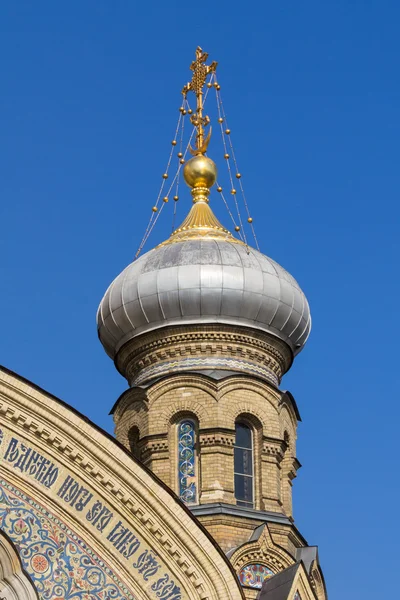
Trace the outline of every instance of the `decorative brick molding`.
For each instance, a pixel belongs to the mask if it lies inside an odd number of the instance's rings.
[[[234,550],[229,553],[229,557],[237,573],[246,565],[250,563],[260,563],[265,565],[276,574],[295,563],[294,559],[286,550],[275,544],[272,538],[267,523],[262,528],[262,533],[255,539],[251,539]]]
[[[200,446],[202,447],[223,446],[233,448],[234,444],[234,431],[229,431],[231,430],[224,431],[220,429],[216,429],[212,430],[200,430]]]
[[[287,446],[284,440],[278,439],[268,438],[264,436],[262,444],[262,455],[276,457],[279,461],[283,459],[285,451]]]
[[[256,530],[250,540],[229,553],[230,560],[238,573],[246,564],[253,563],[259,563],[264,564],[274,572],[275,574],[285,569],[295,563],[295,559],[285,550],[274,542],[267,524],[262,527],[261,533],[257,536],[257,531],[261,529]]]

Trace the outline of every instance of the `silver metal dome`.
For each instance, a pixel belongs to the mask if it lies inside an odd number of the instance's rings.
[[[113,358],[124,344],[135,337],[161,327],[176,325],[217,323],[251,327],[272,334],[287,343],[294,355],[302,349],[310,332],[311,318],[307,300],[294,278],[276,262],[261,253],[242,244],[227,240],[205,239],[194,239],[160,246],[150,251],[129,265],[111,284],[100,304],[97,315],[99,337],[107,353]]]

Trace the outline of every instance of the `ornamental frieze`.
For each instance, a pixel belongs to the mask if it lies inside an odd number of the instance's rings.
[[[239,334],[233,328],[222,326],[212,331],[197,330],[173,333],[157,339],[155,332],[148,334],[139,343],[134,339],[121,348],[116,359],[116,363],[121,373],[127,378],[131,385],[138,385],[165,374],[173,369],[201,368],[210,369],[229,369],[256,375],[277,386],[284,372],[289,368],[292,358],[285,345],[268,335],[249,331],[249,335]],[[168,371],[168,363],[172,363]],[[225,360],[224,365],[220,360]]]

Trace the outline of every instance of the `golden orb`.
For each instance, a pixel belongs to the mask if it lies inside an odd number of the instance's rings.
[[[220,186],[216,188],[218,189],[217,190],[218,192],[222,192],[222,187]]]
[[[153,212],[157,212],[158,208],[155,206],[153,206],[152,209]]]
[[[182,152],[178,152],[177,156],[180,158],[184,157],[183,156],[183,153]]]
[[[174,147],[177,143],[177,142],[178,141],[174,140],[171,142]]]
[[[166,195],[163,199],[163,202],[166,203],[168,202],[168,198]]]
[[[173,200],[175,201],[175,202],[179,200],[179,197],[178,196],[174,196]]]
[[[214,162],[209,158],[201,154],[198,154],[186,162],[183,173],[185,181],[189,187],[196,188],[202,187],[211,188],[215,183],[217,176],[217,168]]]
[[[235,231],[238,232],[240,231],[240,227],[239,226],[235,226]]]
[[[247,219],[249,221],[247,222],[251,224],[253,222],[253,218],[250,217]]]
[[[218,121],[219,123],[223,123],[223,118],[221,117],[217,119],[219,120]]]

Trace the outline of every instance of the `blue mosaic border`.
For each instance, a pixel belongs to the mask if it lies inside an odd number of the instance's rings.
[[[255,375],[266,379],[275,386],[279,385],[278,377],[271,371],[267,369],[246,361],[228,358],[185,358],[185,359],[167,362],[155,365],[142,369],[138,375],[132,382],[135,385],[139,385],[148,380],[165,375],[169,373],[175,373],[178,369],[184,371],[196,369],[216,370],[220,369],[238,371]]]

